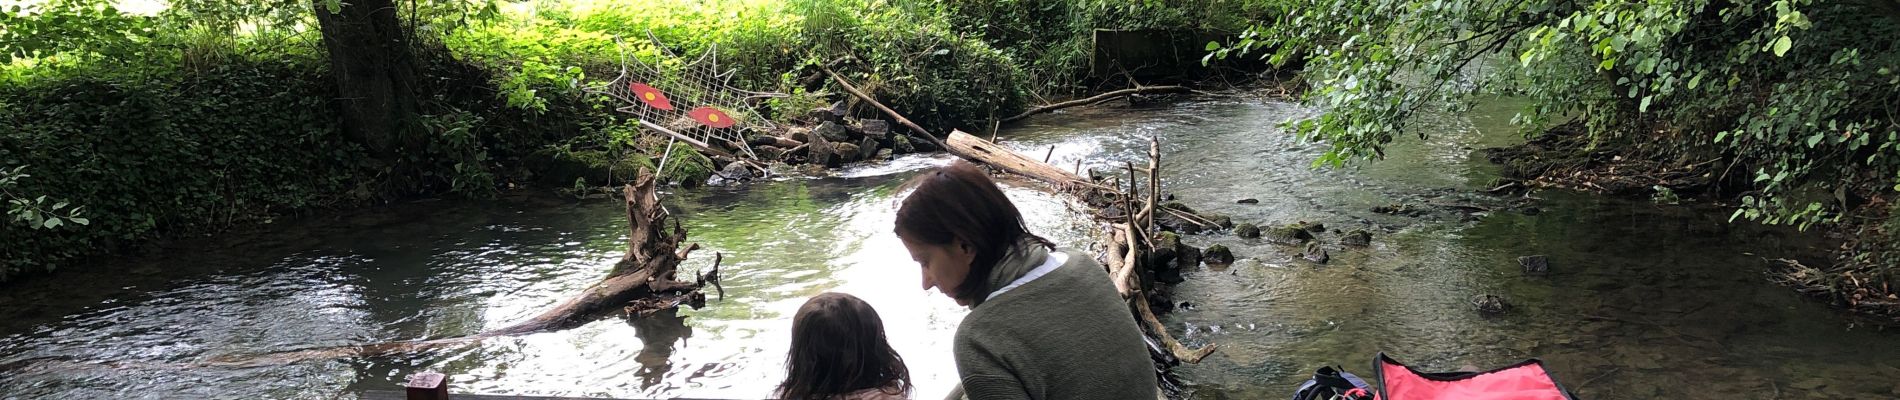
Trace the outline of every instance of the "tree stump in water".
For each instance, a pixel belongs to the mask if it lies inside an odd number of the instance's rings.
[[[677,280],[677,265],[699,246],[695,244],[680,248],[688,233],[675,223],[670,223],[670,216],[659,202],[656,191],[657,175],[643,169],[633,184],[627,186],[625,192],[630,228],[627,253],[616,265],[607,277],[566,302],[531,319],[506,327],[482,333],[481,336],[502,336],[572,328],[595,320],[618,308],[642,315],[684,304],[693,305],[703,304],[704,295],[698,291],[706,283],[717,284],[716,276],[695,282]],[[718,266],[716,261],[711,274],[716,274]]]
[[[696,308],[704,305],[704,295],[700,290],[706,283],[718,287],[719,256],[710,270],[693,281],[682,281],[677,278],[677,267],[697,245],[680,246],[687,236],[685,230],[672,222],[666,210],[660,205],[656,190],[657,174],[643,168],[624,192],[630,226],[627,252],[606,277],[563,303],[530,319],[505,327],[473,335],[421,341],[391,342],[312,349],[256,355],[220,356],[199,364],[229,366],[256,366],[325,358],[358,357],[408,353],[442,347],[470,344],[492,337],[521,335],[574,328],[621,311],[635,319],[687,304]]]

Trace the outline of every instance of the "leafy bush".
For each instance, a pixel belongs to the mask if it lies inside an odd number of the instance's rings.
[[[1424,106],[1450,105],[1457,109],[1489,88],[1532,99],[1516,121],[1533,130],[1561,118],[1582,117],[1595,141],[1657,148],[1662,155],[1695,160],[1722,159],[1725,171],[1752,176],[1757,193],[1746,197],[1736,215],[1771,223],[1809,224],[1830,221],[1857,196],[1849,187],[1900,190],[1900,133],[1891,110],[1900,100],[1900,23],[1900,9],[1883,2],[1837,2],[1808,0],[1632,2],[1380,0],[1370,1],[1300,0],[1286,2],[1290,13],[1258,23],[1248,36],[1215,52],[1219,55],[1250,51],[1278,63],[1307,61],[1305,74],[1314,88],[1305,98],[1325,112],[1290,124],[1305,139],[1329,142],[1333,148],[1315,164],[1328,165],[1382,157],[1383,146],[1406,129],[1406,122]]]
[[[16,86],[0,86],[0,99],[10,107],[0,108],[0,168],[31,166],[32,179],[17,181],[19,192],[61,197],[86,208],[91,224],[79,230],[35,230],[20,224],[0,224],[0,234],[7,237],[0,277],[28,269],[48,269],[96,248],[113,248],[163,233],[189,233],[215,229],[279,212],[338,202],[347,193],[362,193],[363,152],[336,133],[320,81],[308,78],[322,73],[306,64],[235,63],[165,80],[117,80],[106,74],[86,74]]]

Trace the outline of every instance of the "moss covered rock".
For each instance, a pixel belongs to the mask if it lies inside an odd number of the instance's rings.
[[[1344,235],[1341,241],[1342,244],[1352,246],[1366,246],[1370,244],[1371,240],[1371,235],[1369,232],[1362,230],[1354,230]]]
[[[1294,244],[1305,242],[1314,238],[1311,233],[1298,224],[1294,224],[1276,227],[1266,230],[1265,234],[1266,238],[1277,243]]]
[[[678,184],[684,187],[697,187],[707,181],[713,174],[715,167],[713,161],[684,143],[674,143],[673,148],[664,165],[665,169],[661,176],[662,180]]]
[[[1230,249],[1223,245],[1217,244],[1206,247],[1201,260],[1211,264],[1230,264],[1234,262],[1234,257]]]
[[[1244,238],[1259,238],[1262,233],[1259,227],[1251,223],[1240,223],[1233,229],[1236,236]]]

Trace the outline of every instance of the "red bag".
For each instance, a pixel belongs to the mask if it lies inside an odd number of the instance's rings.
[[[1374,372],[1381,383],[1380,398],[1386,400],[1577,400],[1560,386],[1544,367],[1540,360],[1532,359],[1501,368],[1480,372],[1423,373],[1396,361],[1381,352],[1374,361]]]

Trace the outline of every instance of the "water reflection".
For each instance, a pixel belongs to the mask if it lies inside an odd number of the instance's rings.
[[[692,336],[692,329],[685,324],[686,317],[679,315],[677,310],[664,310],[649,316],[629,316],[625,321],[635,329],[636,336],[641,342],[643,346],[634,358],[642,365],[637,375],[641,377],[641,389],[650,389],[659,383],[672,369],[672,364],[669,359],[675,351],[675,343]]]

